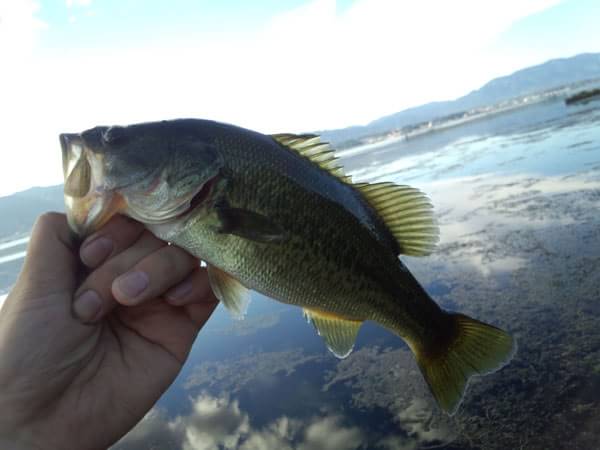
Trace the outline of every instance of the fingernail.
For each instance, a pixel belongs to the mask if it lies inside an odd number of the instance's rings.
[[[96,267],[104,261],[112,251],[114,247],[112,240],[106,237],[98,237],[89,242],[84,244],[80,251],[80,255],[83,262],[90,267]]]
[[[73,307],[75,315],[83,322],[92,322],[100,312],[102,303],[100,298],[96,292],[92,290],[88,290],[81,294],[75,301]]]
[[[128,300],[132,300],[140,295],[149,285],[149,277],[145,272],[139,271],[135,271],[119,277],[115,282],[117,289],[126,296]]]
[[[184,298],[187,294],[191,292],[192,288],[192,282],[190,278],[188,278],[177,285],[173,288],[169,290],[165,296],[167,300],[176,302],[176,301]]]

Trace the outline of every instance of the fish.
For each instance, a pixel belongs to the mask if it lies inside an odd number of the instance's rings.
[[[340,359],[350,355],[362,322],[373,321],[400,337],[412,351],[423,376],[440,408],[451,416],[457,410],[471,376],[492,373],[509,363],[516,350],[516,340],[504,330],[459,313],[442,310],[400,260],[399,255],[426,256],[434,252],[440,234],[431,202],[420,189],[388,182],[354,182],[345,172],[330,145],[313,134],[264,134],[232,125],[201,119],[180,119],[126,125],[98,126],[79,133],[61,133],[66,211],[71,229],[82,238],[92,233],[118,213],[139,221],[158,238],[180,247],[206,263],[211,286],[218,299],[236,317],[244,317],[252,290],[284,303],[299,306],[331,352]]]

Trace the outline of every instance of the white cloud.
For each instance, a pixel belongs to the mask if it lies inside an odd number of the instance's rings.
[[[36,16],[39,10],[39,4],[32,0],[3,0],[0,4],[0,55],[2,58],[4,68],[9,67],[7,63],[13,64],[21,61],[31,54],[37,43],[41,31],[48,26]],[[4,76],[0,73],[0,77]]]
[[[173,424],[174,428],[182,431],[185,437],[182,450],[208,450],[220,448],[229,449],[237,448],[242,436],[247,434],[250,428],[248,415],[240,410],[237,400],[230,401],[226,398],[217,398],[202,394],[194,403],[192,414],[186,417],[178,417]]]
[[[439,446],[447,445],[456,438],[456,433],[446,424],[434,424],[432,406],[421,399],[413,399],[407,407],[396,414],[396,421],[404,431],[404,435],[388,435],[378,443],[384,450],[415,450],[420,448],[437,447],[430,445],[437,442]]]
[[[460,95],[508,69],[499,66],[484,49],[497,35],[519,19],[555,4],[558,0],[519,0],[483,2],[473,0],[400,2],[395,0],[358,0],[342,13],[338,11],[334,0],[316,0],[275,17],[261,30],[226,37],[209,35],[175,37],[173,41],[154,41],[146,47],[131,48],[132,42],[123,42],[120,48],[111,47],[46,53],[35,46],[44,25],[37,17],[38,5],[32,1],[8,0],[0,10],[0,57],[4,62],[8,53],[14,57],[0,74],[0,123],[4,124],[0,142],[2,153],[0,195],[36,184],[50,184],[62,181],[57,136],[60,132],[81,130],[99,124],[126,123],[177,117],[204,117],[235,123],[265,132],[302,131],[343,126],[364,122],[409,106]],[[89,0],[67,0],[71,7],[89,5]]]
[[[93,0],[66,0],[65,3],[68,8],[77,7],[87,7],[91,5],[92,1]]]
[[[304,441],[298,446],[298,450],[351,450],[361,447],[365,440],[363,433],[357,427],[344,427],[341,422],[341,417],[337,416],[332,416],[316,420],[307,427],[304,432]]]
[[[114,446],[111,450],[138,450],[150,448],[192,450],[216,450],[223,449],[260,450],[267,449],[290,450],[352,450],[360,448],[365,442],[365,437],[358,428],[345,426],[340,416],[315,417],[306,422],[281,416],[260,429],[255,429],[250,426],[249,415],[240,409],[237,400],[231,400],[226,397],[214,397],[207,394],[202,394],[192,401],[192,410],[190,414],[169,420],[164,411],[156,408],[150,411],[146,416],[130,433]]]
[[[290,419],[285,415],[270,424],[263,429],[252,433],[240,448],[240,450],[261,450],[266,449],[293,450],[292,443],[293,436],[297,433],[302,424],[299,421]]]

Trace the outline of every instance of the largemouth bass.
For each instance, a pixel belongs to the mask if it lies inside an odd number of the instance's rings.
[[[493,372],[508,362],[514,353],[515,341],[504,331],[461,314],[445,312],[430,297],[402,263],[397,255],[428,255],[438,241],[438,230],[429,200],[418,189],[387,183],[353,183],[340,166],[332,150],[315,135],[266,135],[230,125],[204,120],[186,119],[124,126],[96,127],[78,134],[61,134],[66,203],[70,226],[83,237],[98,229],[116,213],[125,214],[141,222],[158,237],[183,248],[207,263],[211,286],[223,305],[238,316],[244,313],[251,289],[282,302],[300,306],[334,355],[343,358],[350,353],[362,322],[372,320],[401,337],[409,345],[437,403],[449,414],[455,413],[471,375]]]

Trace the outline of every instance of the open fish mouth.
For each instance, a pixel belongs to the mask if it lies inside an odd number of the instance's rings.
[[[80,134],[60,134],[62,153],[65,203],[69,225],[79,236],[84,237],[92,233],[106,223],[113,216],[124,209],[126,201],[118,193],[107,190],[104,181],[101,156],[93,153],[86,148]]]
[[[80,134],[60,134],[62,151],[65,203],[69,225],[79,236],[86,237],[104,225],[115,215],[121,213],[146,224],[164,224],[176,219],[184,218],[188,213],[197,207],[210,201],[218,176],[211,178],[190,191],[176,195],[172,192],[162,172],[155,173],[151,182],[144,188],[136,184],[129,184],[109,179],[105,171],[104,155],[91,151],[86,145]],[[163,201],[158,205],[152,195],[161,190]]]

